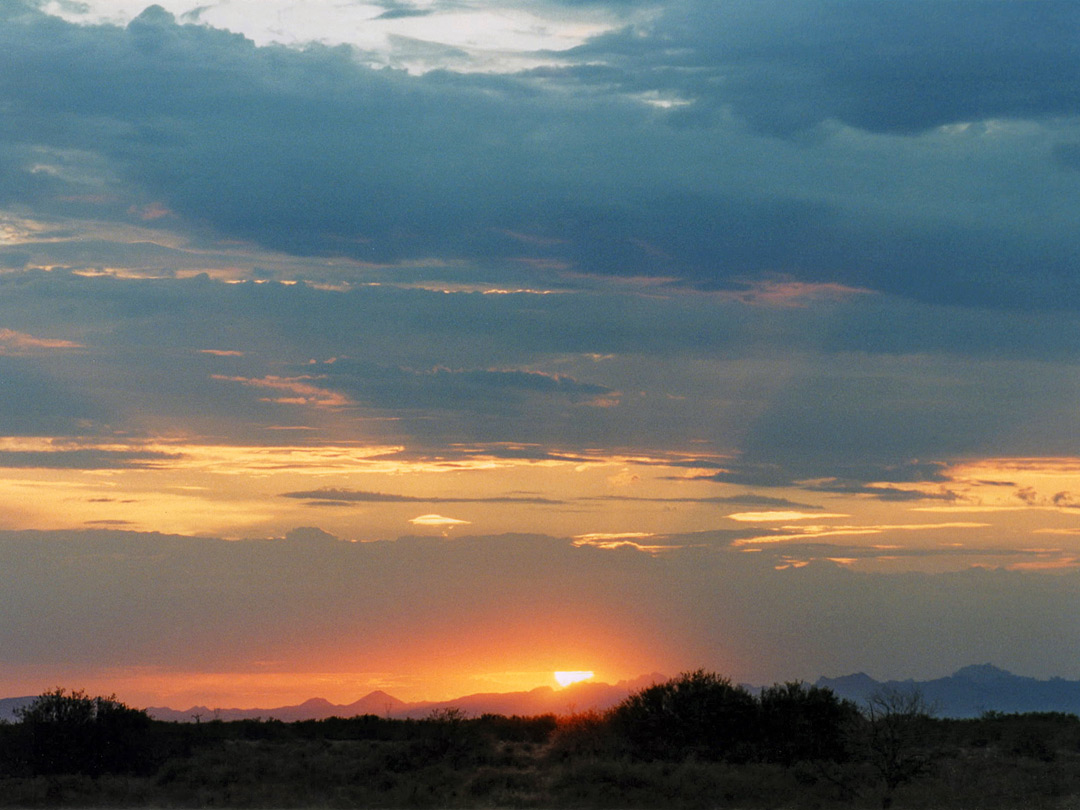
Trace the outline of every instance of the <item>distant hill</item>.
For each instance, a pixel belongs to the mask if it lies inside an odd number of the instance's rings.
[[[438,710],[456,707],[470,717],[487,713],[529,716],[544,714],[568,714],[592,709],[603,710],[618,704],[628,695],[652,684],[666,680],[666,676],[655,673],[615,684],[583,682],[558,690],[546,686],[523,692],[474,694],[446,701],[404,702],[382,691],[373,692],[350,704],[334,704],[320,698],[313,698],[301,704],[281,707],[244,709],[195,706],[183,711],[165,707],[150,707],[147,711],[156,719],[182,722],[253,719],[276,719],[284,722],[371,714],[393,718],[423,718]]]
[[[528,716],[547,714],[563,715],[592,710],[600,711],[615,706],[632,693],[658,682],[667,680],[666,676],[655,673],[612,685],[598,682],[581,682],[562,689],[540,687],[527,692],[501,693],[480,693],[447,701],[410,704],[391,715],[398,717],[422,718],[428,716],[432,711],[447,708],[459,708],[469,716],[477,716],[487,713]]]
[[[612,684],[584,681],[561,690],[545,686],[524,692],[472,694],[448,701],[404,702],[382,691],[375,691],[349,704],[334,704],[322,698],[313,698],[297,705],[247,709],[194,706],[184,710],[152,706],[146,710],[156,719],[183,722],[274,718],[284,722],[371,714],[392,718],[423,718],[440,709],[457,708],[472,718],[487,713],[528,716],[570,713],[611,708],[631,694],[668,678],[656,673]],[[820,677],[815,685],[829,688],[838,695],[861,704],[878,689],[887,688],[903,690],[917,688],[940,717],[976,717],[990,710],[1005,713],[1060,712],[1080,715],[1080,682],[1054,678],[1046,681],[1014,674],[989,664],[965,666],[949,676],[931,680],[878,681],[862,672],[834,678]],[[35,697],[0,698],[0,721],[15,721],[15,709],[29,704]]]
[[[861,704],[875,691],[884,688],[905,690],[917,688],[939,717],[976,717],[988,711],[1007,713],[1060,712],[1080,715],[1080,681],[1070,681],[1059,678],[1043,680],[1013,674],[990,664],[965,666],[948,677],[924,681],[877,681],[863,673],[834,678],[821,677],[815,685],[829,688],[839,695]]]
[[[180,722],[207,721],[213,720],[276,719],[285,722],[315,719],[324,719],[335,716],[346,717],[369,714],[384,716],[398,716],[410,705],[380,690],[373,692],[350,704],[333,704],[321,698],[312,698],[300,704],[282,707],[245,709],[231,708],[222,709],[203,706],[194,706],[186,710],[177,710],[165,707],[151,707],[146,710],[155,719]]]

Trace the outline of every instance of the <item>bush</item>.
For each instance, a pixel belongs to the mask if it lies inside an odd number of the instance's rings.
[[[635,753],[646,758],[679,759],[691,756],[712,760],[745,761],[751,757],[755,749],[758,713],[756,701],[745,689],[714,673],[697,670],[645,689],[629,697],[613,710],[613,726],[627,741]]]
[[[762,691],[758,699],[760,710],[760,748],[762,760],[787,765],[803,761],[844,761],[848,755],[850,729],[858,722],[858,709],[855,704],[838,698],[830,689],[790,682],[783,685],[777,684]]]
[[[14,770],[33,775],[81,774],[94,775],[145,772],[151,765],[149,733],[152,721],[145,711],[133,709],[116,700],[115,696],[91,698],[81,691],[66,692],[62,687],[41,695],[18,713],[20,722],[12,726],[8,739],[7,757]]]

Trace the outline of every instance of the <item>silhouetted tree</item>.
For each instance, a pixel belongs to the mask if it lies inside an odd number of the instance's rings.
[[[867,759],[879,775],[885,787],[882,802],[882,808],[891,808],[894,792],[898,786],[928,772],[931,760],[921,740],[933,710],[918,689],[905,690],[883,687],[866,700],[864,730]]]
[[[615,730],[624,736],[636,754],[654,758],[681,758],[692,754],[705,759],[746,760],[752,755],[757,729],[757,705],[752,695],[741,687],[732,685],[729,679],[699,669],[631,695],[614,709],[612,719]]]
[[[113,696],[92,698],[82,691],[67,692],[60,687],[39,696],[30,704],[17,712],[20,721],[13,728],[12,742],[14,749],[8,754],[22,769],[31,774],[83,773],[95,776],[107,773],[139,772],[150,762],[149,730],[152,722],[145,711],[129,708]]]
[[[763,689],[758,698],[760,709],[760,750],[763,759],[788,766],[800,761],[842,761],[848,757],[848,739],[852,723],[858,719],[858,709],[854,703],[841,699],[831,690],[798,682],[788,682]]]

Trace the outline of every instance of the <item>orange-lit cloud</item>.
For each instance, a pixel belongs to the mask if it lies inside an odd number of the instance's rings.
[[[436,514],[426,514],[410,519],[408,522],[418,526],[431,527],[449,527],[468,524],[470,521],[452,518]]]
[[[628,548],[654,555],[679,549],[684,546],[677,544],[648,543],[638,542],[657,536],[653,533],[631,532],[614,532],[610,533],[591,533],[574,536],[573,542],[575,546],[589,546],[601,549],[610,550]]]
[[[321,408],[340,408],[352,404],[350,399],[341,393],[320,387],[310,382],[320,378],[311,376],[281,377],[271,375],[260,378],[233,377],[221,375],[212,375],[213,379],[240,383],[247,386],[287,392],[293,395],[269,398],[270,401],[282,404],[309,405]]]
[[[816,282],[805,282],[786,279],[763,279],[744,282],[746,290],[719,292],[718,296],[741,302],[753,306],[792,308],[805,306],[816,301],[835,301],[844,300],[853,296],[871,294],[870,290],[836,283]]]
[[[0,354],[9,356],[27,354],[45,350],[65,350],[84,349],[84,345],[73,341],[57,339],[42,338],[5,328],[0,328]]]
[[[154,202],[143,206],[133,206],[129,208],[129,213],[137,216],[144,221],[151,221],[174,215],[172,211],[167,208],[159,202]]]
[[[787,511],[765,511],[763,512],[749,512],[735,513],[727,515],[728,519],[744,522],[764,522],[815,519],[840,518],[851,517],[845,513],[834,513]]]
[[[970,529],[985,528],[991,525],[986,523],[960,522],[926,524],[889,524],[862,526],[788,526],[782,527],[788,534],[769,534],[735,540],[732,545],[737,546],[780,543],[837,536],[875,535],[890,532],[912,532],[948,529]]]

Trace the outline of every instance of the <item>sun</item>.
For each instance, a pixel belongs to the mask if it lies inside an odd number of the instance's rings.
[[[554,676],[555,680],[564,688],[572,684],[592,678],[594,675],[594,671],[555,671]]]

